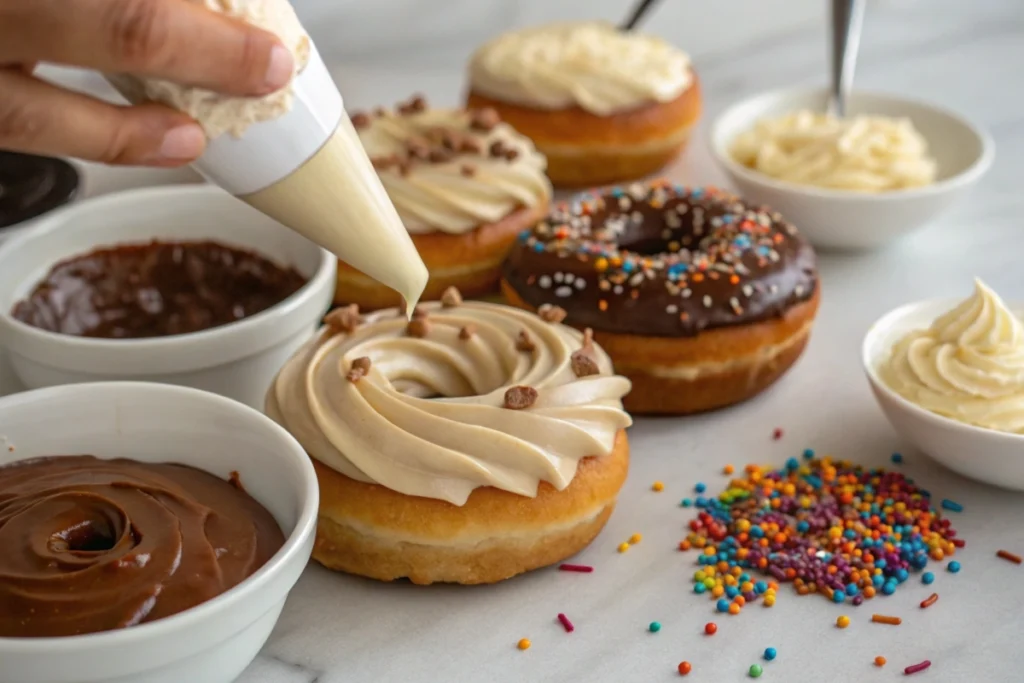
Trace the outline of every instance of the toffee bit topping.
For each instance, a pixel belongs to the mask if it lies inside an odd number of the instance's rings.
[[[485,132],[491,131],[500,121],[500,116],[496,110],[488,107],[483,109],[473,110],[470,113],[470,127],[474,130]]]
[[[418,305],[414,307],[411,318],[415,320],[420,320],[428,318],[428,312],[421,306]]]
[[[429,151],[428,160],[433,163],[443,163],[451,160],[454,156],[452,152],[443,148],[434,148]]]
[[[481,143],[473,138],[468,136],[460,139],[458,146],[458,151],[462,153],[473,154],[481,154],[483,150],[483,147]]]
[[[324,319],[324,323],[332,330],[343,333],[351,333],[356,329],[360,323],[359,307],[356,303],[351,305],[334,309],[327,314]]]
[[[521,330],[517,337],[515,345],[518,351],[531,352],[535,350],[536,346],[526,330]]]
[[[463,164],[460,168],[460,174],[465,177],[470,178],[476,175],[477,170],[475,166],[471,164]]]
[[[496,140],[491,143],[488,149],[490,156],[495,158],[502,157],[506,154],[507,149],[504,142],[500,140]]]
[[[538,393],[536,389],[528,386],[513,386],[506,391],[504,397],[504,407],[508,409],[517,410],[527,409],[535,403],[538,397]]]
[[[474,335],[476,331],[476,326],[470,323],[461,328],[459,332],[459,339],[463,340],[467,340],[471,339]]]
[[[350,369],[346,375],[346,377],[349,381],[354,383],[357,382],[368,374],[371,366],[371,360],[367,357],[361,357],[354,360],[351,365]]]
[[[366,128],[371,122],[371,117],[367,114],[363,112],[352,113],[351,118],[352,125],[357,129]]]
[[[519,151],[513,148],[509,148],[505,150],[503,157],[508,161],[514,161],[519,155]]]
[[[596,360],[593,356],[593,332],[591,328],[584,329],[582,348],[572,353],[570,359],[571,369],[577,377],[583,377],[601,374]]]
[[[406,327],[406,332],[409,337],[422,338],[426,336],[429,330],[429,325],[425,319],[415,319],[409,321]]]
[[[396,108],[399,114],[405,116],[422,112],[426,109],[426,102],[424,97],[420,95],[415,95],[407,101],[399,104]]]
[[[410,139],[405,145],[407,153],[410,159],[426,160],[429,158],[431,151],[430,147],[426,142],[416,139]]]
[[[555,323],[560,323],[565,320],[567,313],[564,308],[550,304],[542,304],[537,311],[539,317],[546,322]]]
[[[390,155],[386,157],[377,157],[371,158],[371,162],[375,169],[379,171],[389,169],[389,168],[402,165],[401,159],[396,155]]]
[[[455,286],[451,286],[444,290],[440,299],[443,308],[453,308],[463,304],[463,299],[459,290]]]

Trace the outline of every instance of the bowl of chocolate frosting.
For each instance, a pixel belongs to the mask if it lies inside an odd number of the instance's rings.
[[[262,647],[311,554],[318,502],[316,475],[303,449],[288,433],[260,413],[228,399],[189,388],[150,383],[112,382],[40,389],[0,399],[0,601],[0,680],[22,683],[177,683],[181,682],[228,683],[235,680]]]

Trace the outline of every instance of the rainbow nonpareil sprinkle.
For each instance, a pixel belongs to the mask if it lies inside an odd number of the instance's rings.
[[[694,591],[718,600],[725,599],[742,607],[761,597],[774,603],[776,582],[792,582],[800,594],[821,593],[836,603],[850,602],[856,606],[880,593],[890,595],[915,571],[920,571],[932,560],[948,558],[957,551],[956,532],[931,503],[930,495],[901,473],[863,467],[826,458],[801,461],[792,457],[780,470],[749,466],[717,497],[703,500],[703,508],[690,524],[691,532],[684,541],[690,548],[700,549],[699,569],[694,575]],[[771,582],[759,580],[754,574],[764,574]]]

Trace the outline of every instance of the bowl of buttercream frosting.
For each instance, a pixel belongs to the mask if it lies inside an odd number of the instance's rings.
[[[866,249],[881,247],[934,221],[984,175],[994,158],[994,143],[985,131],[954,113],[940,107],[890,94],[855,92],[849,99],[847,116],[842,118],[826,113],[828,95],[824,89],[806,88],[767,92],[736,103],[717,117],[711,128],[711,149],[720,167],[748,200],[763,203],[784,214],[817,248]]]
[[[862,361],[876,399],[897,432],[930,457],[964,476],[1002,487],[1024,490],[1024,323],[1017,312],[983,282],[976,279],[973,293],[964,300],[936,299],[905,305],[886,314],[869,329],[862,346]]]

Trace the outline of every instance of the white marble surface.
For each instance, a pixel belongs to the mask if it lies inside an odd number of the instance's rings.
[[[859,365],[859,342],[873,319],[900,303],[924,297],[968,294],[972,276],[980,275],[1008,298],[1024,302],[1024,271],[1020,270],[1024,161],[1024,6],[1017,0],[878,0],[867,20],[858,86],[906,93],[951,107],[988,127],[998,144],[996,165],[971,198],[943,221],[881,254],[821,256],[824,301],[811,344],[796,368],[767,395],[737,408],[697,418],[640,420],[632,430],[632,471],[607,530],[577,560],[597,567],[591,576],[543,570],[496,586],[465,588],[381,584],[333,574],[312,565],[297,587],[269,644],[241,679],[241,683],[514,682],[606,681],[620,683],[676,680],[676,663],[689,659],[695,670],[686,680],[720,683],[745,680],[747,669],[768,645],[779,649],[778,660],[765,664],[764,681],[795,683],[896,680],[905,666],[927,658],[934,663],[920,681],[1021,681],[1024,659],[1018,636],[1024,629],[1024,569],[992,557],[998,547],[1024,553],[1024,494],[995,490],[950,474],[899,441],[872,400]],[[905,469],[938,496],[957,499],[967,508],[953,520],[968,546],[958,557],[964,568],[956,577],[938,568],[935,586],[927,589],[914,578],[892,598],[876,599],[857,609],[799,597],[784,587],[773,610],[754,605],[737,618],[715,614],[712,602],[690,592],[695,556],[674,549],[692,513],[677,506],[699,480],[714,490],[725,483],[720,467],[754,461],[779,464],[807,447],[870,464],[884,464],[895,449],[906,453]],[[384,0],[375,4],[379,16],[395,11],[394,24],[362,18],[371,3],[340,2],[332,12],[323,0],[299,0],[300,12],[309,20],[351,106],[386,104],[419,90],[440,104],[458,101],[464,59],[479,39],[506,26],[575,12],[594,3],[553,2],[493,3],[456,2],[442,13],[436,3]],[[736,98],[781,85],[820,82],[825,75],[821,0],[729,0],[709,4],[671,0],[653,23],[657,31],[690,48],[705,85],[708,118]],[[670,170],[676,180],[695,183],[721,182],[701,141]],[[91,187],[107,190],[136,175],[90,170]],[[868,623],[873,611],[901,615],[904,625],[895,628]],[[621,556],[614,547],[634,532],[644,533],[643,542]],[[369,27],[399,39],[374,52]],[[567,636],[555,620],[557,612],[568,613],[578,629]],[[611,18],[625,11],[613,2],[599,2],[597,12]],[[942,598],[926,612],[916,606],[934,588]],[[832,626],[841,612],[854,619],[846,631]],[[710,619],[721,627],[711,640],[701,633]],[[880,671],[871,664],[876,654],[888,657],[889,665]],[[522,636],[534,641],[526,653],[514,648]],[[654,619],[664,626],[658,635],[645,630]],[[664,493],[650,492],[653,480],[665,481]],[[776,425],[786,430],[780,441],[770,439]],[[407,28],[411,20],[429,28],[418,33]]]

